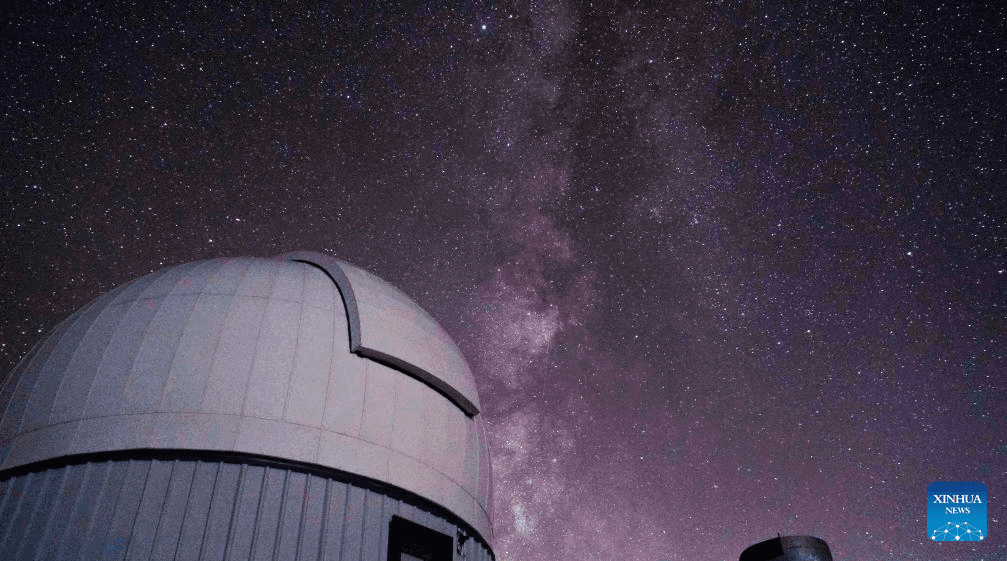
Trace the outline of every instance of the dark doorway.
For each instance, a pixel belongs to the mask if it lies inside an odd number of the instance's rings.
[[[388,561],[452,561],[452,549],[453,541],[451,537],[400,517],[394,515],[390,523]]]

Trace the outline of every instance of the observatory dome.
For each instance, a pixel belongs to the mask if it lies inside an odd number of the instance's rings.
[[[402,292],[359,268],[316,252],[295,252],[272,258],[234,258],[200,261],[156,271],[102,295],[61,323],[20,362],[0,391],[0,470],[50,463],[56,459],[112,452],[182,450],[273,459],[349,474],[373,488],[402,490],[444,508],[488,541],[491,536],[491,489],[490,460],[473,376],[462,355],[445,331]]]

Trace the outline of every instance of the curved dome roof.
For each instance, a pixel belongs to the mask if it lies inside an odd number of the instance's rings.
[[[201,261],[160,270],[108,292],[63,321],[17,365],[0,391],[0,470],[74,454],[139,449],[187,449],[251,453],[312,463],[390,483],[446,507],[488,540],[491,535],[490,509],[491,491],[490,462],[473,376],[459,350],[438,323],[396,288],[356,267],[316,252],[295,252],[275,258],[238,258]]]

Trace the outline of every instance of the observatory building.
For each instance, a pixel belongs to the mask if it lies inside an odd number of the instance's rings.
[[[739,561],[833,561],[830,549],[825,541],[813,536],[780,536],[755,544],[747,548],[742,552]]]
[[[492,561],[491,467],[475,382],[467,363],[446,332],[403,293],[359,268],[315,252],[295,252],[272,258],[213,259],[159,270],[108,292],[64,320],[23,359],[0,388],[0,552],[4,559],[365,560]]]

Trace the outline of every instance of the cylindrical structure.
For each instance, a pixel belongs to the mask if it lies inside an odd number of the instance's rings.
[[[813,536],[781,536],[752,545],[742,552],[739,561],[832,561],[831,551],[825,541]]]
[[[6,558],[215,559],[491,559],[491,479],[488,449],[473,377],[459,350],[435,321],[400,291],[358,268],[314,252],[297,252],[273,258],[214,259],[160,270],[106,293],[60,324],[22,360],[0,389],[0,550]]]

